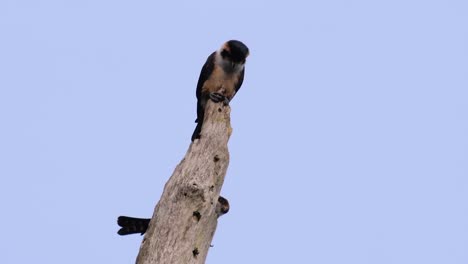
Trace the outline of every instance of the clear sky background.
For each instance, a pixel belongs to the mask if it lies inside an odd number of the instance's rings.
[[[425,263],[468,264],[468,1],[343,1],[170,1],[162,5],[154,1],[79,0],[74,1],[0,0],[0,7],[0,263],[115,263],[134,263],[142,236],[118,237],[116,219],[120,214],[150,218],[165,183],[188,148],[196,114],[195,89],[200,70],[208,55],[228,39],[239,39],[250,47],[244,85],[231,104],[233,133],[229,144],[231,160],[222,194],[231,202],[231,211],[220,219],[207,263],[370,263]]]

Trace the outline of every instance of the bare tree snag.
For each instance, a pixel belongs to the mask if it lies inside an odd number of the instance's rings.
[[[165,186],[160,200],[156,206],[150,225],[142,242],[136,262],[138,264],[196,264],[204,263],[217,225],[217,219],[216,208],[219,196],[229,163],[229,155],[227,144],[232,130],[230,124],[230,107],[219,103],[215,103],[209,100],[206,106],[203,126],[200,139],[195,140],[190,146],[184,158],[178,165]]]

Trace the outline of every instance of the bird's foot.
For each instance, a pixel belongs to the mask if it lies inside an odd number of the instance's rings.
[[[216,103],[223,102],[225,106],[229,104],[229,99],[225,96],[219,93],[210,93],[210,95],[209,95],[211,100]]]

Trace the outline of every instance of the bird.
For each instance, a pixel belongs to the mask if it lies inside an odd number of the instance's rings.
[[[147,231],[149,224],[151,220],[150,218],[138,218],[126,216],[119,216],[117,222],[121,229],[117,233],[122,236],[127,235],[140,233],[142,236]],[[218,218],[222,215],[226,214],[229,210],[230,207],[227,199],[221,196],[219,196],[217,204],[215,208],[215,212]]]
[[[231,101],[242,85],[244,78],[246,58],[249,56],[249,49],[243,42],[236,40],[229,40],[222,45],[220,49],[212,53],[207,59],[201,70],[196,89],[197,105],[197,118],[195,121],[197,125],[193,133],[191,140],[200,139],[200,134],[203,124],[206,104],[209,99],[216,103],[223,102],[226,106]]]
[[[117,231],[120,236],[132,234],[139,233],[141,233],[142,236],[146,231],[149,225],[151,219],[143,218],[139,218],[124,216],[119,216],[117,222],[121,229]]]

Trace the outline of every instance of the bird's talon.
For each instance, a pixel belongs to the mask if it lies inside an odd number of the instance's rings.
[[[228,99],[223,95],[219,93],[210,93],[210,95],[209,95],[211,100],[216,103],[223,102]]]

